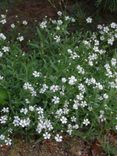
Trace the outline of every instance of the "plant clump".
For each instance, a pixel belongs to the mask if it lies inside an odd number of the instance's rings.
[[[74,136],[90,137],[94,137],[107,130],[113,129],[111,130],[117,131],[117,53],[116,45],[117,37],[117,24],[114,22],[107,26],[98,24],[97,28],[97,32],[87,31],[81,32],[79,31],[77,18],[70,17],[59,11],[57,20],[45,18],[38,26],[36,36],[28,42],[29,52],[25,53],[21,48],[21,43],[25,41],[25,37],[22,32],[16,32],[16,24],[11,24],[11,32],[16,34],[14,36],[6,34],[2,32],[2,27],[7,21],[5,15],[1,15],[0,22],[1,27],[0,31],[0,109],[0,144],[12,145],[12,136],[16,134],[36,135],[41,139],[54,139],[58,142],[61,142],[66,134]],[[93,21],[92,17],[88,17],[85,22],[89,29]],[[76,32],[71,32],[70,29],[74,24],[76,28]],[[23,21],[24,28],[28,26],[28,21]]]

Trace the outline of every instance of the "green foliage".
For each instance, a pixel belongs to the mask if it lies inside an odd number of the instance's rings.
[[[6,102],[7,99],[8,101],[8,95],[6,90],[2,88],[0,88],[0,105],[4,105]]]
[[[115,156],[117,153],[117,148],[115,144],[114,146],[111,142],[110,144],[106,139],[104,143],[103,141],[102,144],[103,149],[108,156]],[[116,139],[115,137],[114,139]]]
[[[22,43],[20,42],[24,42],[25,36],[22,36],[23,32],[19,33],[15,33],[16,27],[11,29],[11,35],[0,33],[0,45],[1,51],[0,56],[0,86],[2,86],[0,90],[0,109],[1,113],[0,120],[0,134],[5,135],[1,137],[0,142],[11,144],[8,137],[16,134],[16,133],[32,135],[33,134],[39,135],[39,139],[54,139],[60,143],[62,140],[62,135],[65,134],[80,136],[85,139],[91,139],[101,135],[106,131],[111,129],[116,131],[117,127],[117,119],[116,115],[117,109],[117,71],[116,67],[117,63],[117,50],[114,43],[117,41],[117,36],[116,32],[117,24],[112,22],[109,26],[102,25],[98,25],[98,29],[96,32],[88,31],[80,31],[78,17],[73,18],[65,14],[63,15],[59,10],[58,14],[59,16],[57,20],[54,20],[46,18],[37,26],[37,30],[35,36],[28,43],[28,53],[24,52],[21,47]],[[81,21],[86,25],[87,29],[91,27],[93,21],[90,17]],[[2,15],[1,33],[2,31],[2,24],[4,24],[6,16]],[[70,31],[73,26],[75,27],[75,31]]]

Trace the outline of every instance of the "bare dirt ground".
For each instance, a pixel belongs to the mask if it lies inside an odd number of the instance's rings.
[[[33,140],[34,141],[28,142],[20,139],[16,139],[12,147],[8,147],[4,146],[2,147],[0,152],[0,156],[106,156],[103,151],[100,145],[97,141],[93,142],[93,144],[90,143],[90,144],[78,138],[65,138],[63,142],[61,143],[57,143],[53,141],[45,141],[41,143],[38,143]]]
[[[59,143],[58,143],[53,140],[49,140],[41,141],[32,139],[29,140],[25,138],[25,140],[22,136],[20,137],[15,137],[15,138],[11,147],[6,146],[0,147],[0,156],[117,156],[117,134],[116,134],[112,132],[107,132],[109,133],[102,137],[104,138],[92,140],[84,140],[78,137],[74,137],[64,136],[64,138],[63,142]],[[112,149],[114,147],[116,151],[113,153],[109,155],[108,154],[107,152],[108,148],[104,150],[103,145],[105,144],[109,146],[111,145]],[[111,148],[110,150],[112,150]]]

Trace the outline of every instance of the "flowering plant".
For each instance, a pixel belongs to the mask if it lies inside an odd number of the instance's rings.
[[[1,49],[0,54],[0,62],[1,60],[0,69],[0,85],[5,91],[7,95],[4,101],[0,105],[0,142],[10,145],[12,141],[9,137],[13,134],[22,133],[37,134],[40,138],[47,139],[54,138],[57,142],[61,142],[63,138],[63,134],[76,135],[87,137],[92,133],[94,136],[98,134],[97,131],[110,129],[117,130],[117,117],[116,115],[117,107],[116,103],[117,99],[117,55],[115,45],[117,38],[117,24],[113,22],[108,26],[102,25],[98,25],[98,32],[79,32],[77,29],[77,23],[73,17],[66,16],[59,12],[58,11],[59,18],[55,20],[45,18],[39,25],[34,39],[29,42],[30,52],[29,54],[23,52],[20,47],[20,43],[25,39],[23,36],[18,37],[15,42],[9,41],[3,33],[0,34],[0,45]],[[69,28],[74,24],[76,25],[76,32],[72,33]],[[91,16],[86,19],[87,24],[91,24],[92,22]],[[7,20],[2,19],[2,25]]]

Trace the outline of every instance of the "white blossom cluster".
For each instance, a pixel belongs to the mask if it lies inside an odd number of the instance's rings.
[[[107,122],[113,122],[111,128],[117,129],[116,119],[117,120],[115,111],[117,107],[115,104],[117,99],[116,97],[117,91],[117,60],[116,49],[107,51],[109,49],[113,48],[117,39],[117,24],[113,22],[108,26],[102,25],[98,25],[98,32],[91,33],[89,36],[78,41],[73,40],[74,43],[66,42],[68,36],[69,37],[70,32],[65,29],[65,21],[68,25],[72,23],[76,21],[73,17],[65,16],[65,18],[60,10],[58,13],[59,18],[55,20],[50,19],[49,22],[46,18],[40,23],[39,27],[40,33],[48,34],[44,39],[43,43],[39,42],[41,46],[39,50],[35,49],[33,57],[27,56],[27,54],[21,55],[14,55],[15,60],[17,57],[16,64],[12,63],[13,57],[11,57],[11,64],[9,63],[10,53],[13,54],[10,47],[5,44],[1,45],[0,54],[1,61],[3,53],[9,52],[9,57],[4,58],[2,63],[6,65],[0,72],[0,81],[3,87],[7,88],[11,101],[4,101],[0,107],[0,128],[0,143],[3,141],[7,145],[11,145],[12,141],[8,135],[11,134],[18,130],[27,131],[31,132],[31,130],[44,139],[54,139],[60,143],[63,139],[63,134],[67,134],[72,135],[76,134],[84,128],[88,130],[92,127],[93,129],[97,123],[99,127]],[[5,34],[0,33],[0,42],[6,43],[7,38]],[[26,39],[18,33],[17,41],[21,42]],[[92,17],[87,17],[86,22],[91,24],[93,21]],[[8,69],[10,65],[10,70],[14,68],[13,73],[9,71],[5,76],[5,69]],[[20,63],[23,64],[22,73],[20,76],[20,68],[16,69],[16,67],[20,67]],[[5,24],[5,16],[1,15],[2,19],[0,23]],[[52,43],[51,51],[55,54],[51,56],[48,50]],[[25,20],[21,23],[26,26],[29,23]],[[38,58],[42,55],[41,50],[45,51],[45,56]],[[11,24],[11,28],[15,28],[15,25]],[[11,82],[6,82],[10,77]],[[9,127],[5,132],[4,127]],[[111,113],[113,118],[109,118]],[[52,24],[52,30],[49,29]],[[107,53],[111,52],[111,56]],[[8,87],[4,85],[8,83]],[[50,45],[43,45],[46,43]],[[18,65],[19,59],[21,61]],[[113,119],[114,121],[109,121]]]
[[[6,22],[6,15],[2,14],[1,15],[0,22],[2,25],[6,24],[7,20]]]
[[[23,87],[25,90],[29,90],[32,95],[32,96],[36,96],[36,92],[32,85],[30,83],[26,82],[23,86]]]
[[[2,47],[0,47],[0,58],[2,58],[5,53],[9,52],[10,49],[8,45],[7,47],[8,43],[6,42],[7,38],[6,35],[4,33],[0,32],[0,41],[2,44],[1,43]],[[2,25],[6,24],[7,20],[6,22],[6,15],[2,14],[1,13],[0,22],[0,26],[2,23]]]

